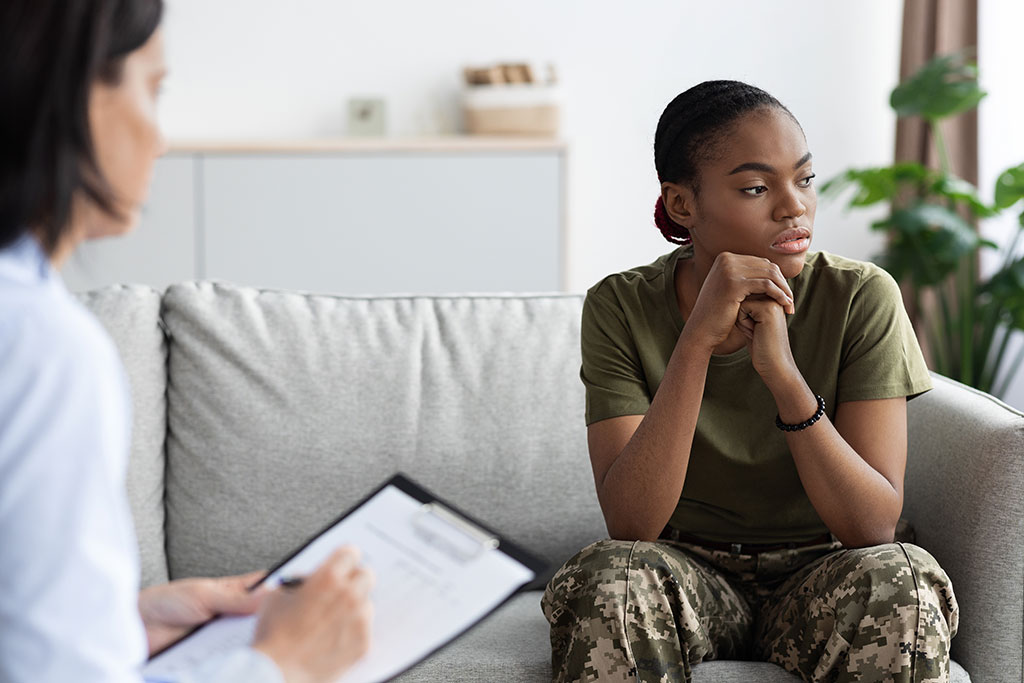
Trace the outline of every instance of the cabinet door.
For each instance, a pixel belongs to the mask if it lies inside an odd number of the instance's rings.
[[[85,241],[70,257],[61,271],[65,282],[71,291],[84,291],[121,283],[147,284],[161,290],[172,283],[196,278],[194,179],[194,158],[190,155],[175,155],[158,159],[155,165],[149,198],[143,209],[140,224],[128,235]]]
[[[261,287],[353,294],[531,291],[555,291],[562,288],[561,153],[545,152],[432,153],[353,155],[208,155],[203,162],[203,228],[206,277]]]

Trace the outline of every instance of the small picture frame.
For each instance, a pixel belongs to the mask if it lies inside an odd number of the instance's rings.
[[[386,101],[382,98],[376,97],[358,97],[348,99],[348,134],[352,136],[384,136],[386,132]]]

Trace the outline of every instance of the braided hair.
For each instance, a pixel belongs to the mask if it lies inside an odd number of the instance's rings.
[[[659,182],[685,183],[699,193],[699,165],[713,154],[716,141],[722,133],[746,113],[760,109],[777,108],[793,116],[775,97],[756,87],[738,81],[719,80],[703,82],[678,95],[666,107],[659,120],[654,142],[655,162]],[[669,242],[685,245],[691,242],[689,231],[674,221],[667,213],[663,199],[659,195],[654,212],[655,224]]]

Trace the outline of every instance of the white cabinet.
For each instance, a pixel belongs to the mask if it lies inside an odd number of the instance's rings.
[[[89,289],[117,282],[138,282],[158,287],[188,279],[218,279],[251,286],[349,294],[545,291],[564,289],[564,146],[556,142],[457,139],[414,143],[340,142],[334,145],[180,149],[158,161],[151,196],[138,231],[127,237],[86,243],[65,267],[64,277],[73,290]]]

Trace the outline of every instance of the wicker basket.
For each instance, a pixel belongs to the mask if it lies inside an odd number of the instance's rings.
[[[560,122],[560,109],[557,89],[551,86],[524,84],[470,86],[464,93],[463,107],[466,129],[469,134],[490,135],[515,135],[554,136],[558,134]]]

